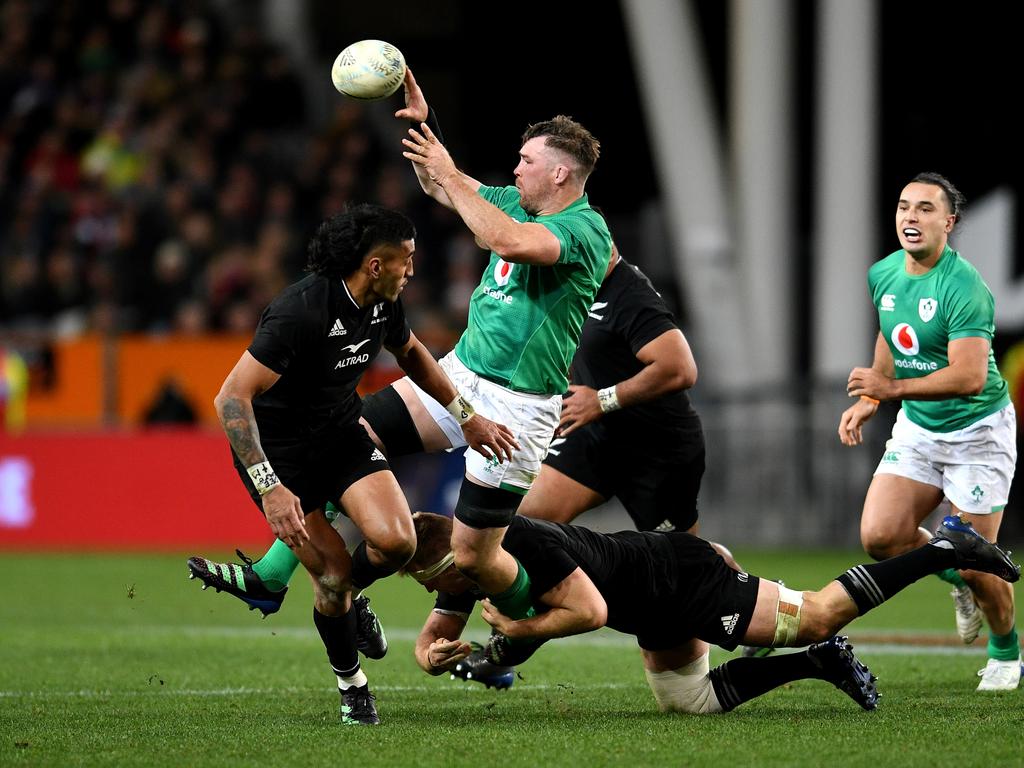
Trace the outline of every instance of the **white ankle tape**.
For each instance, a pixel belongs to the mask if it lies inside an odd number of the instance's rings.
[[[803,599],[803,593],[780,585],[778,589],[779,595],[776,618],[776,628],[772,647],[782,647],[794,644],[797,637],[800,624],[800,616]]]
[[[662,672],[645,671],[649,684],[661,712],[677,711],[695,714],[718,713],[723,711],[715,693],[709,675],[709,653],[705,653],[693,662],[677,669]]]

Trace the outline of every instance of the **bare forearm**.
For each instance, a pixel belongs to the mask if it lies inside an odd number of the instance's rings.
[[[442,180],[443,188],[454,209],[473,233],[477,241],[485,243],[493,250],[501,256],[511,255],[512,247],[518,234],[516,227],[521,226],[505,213],[482,198],[478,193],[480,184],[459,171]]]
[[[454,210],[454,206],[443,188],[430,179],[429,175],[426,169],[416,163],[412,163],[413,168],[419,183],[422,189],[427,195],[451,210]]]
[[[665,394],[689,388],[692,384],[681,372],[657,363],[653,363],[646,366],[634,376],[620,382],[616,386],[616,392],[619,404],[624,408],[653,400]]]
[[[980,390],[977,384],[977,378],[972,372],[949,366],[922,377],[895,380],[894,384],[895,394],[894,399],[921,400],[941,400],[977,394]]]
[[[548,639],[581,634],[598,628],[603,625],[595,621],[591,615],[564,608],[552,608],[546,612],[527,619],[517,621],[513,623],[514,629],[506,633],[510,638],[525,638]]]
[[[250,467],[263,461],[267,458],[260,444],[259,433],[251,402],[244,398],[233,396],[218,396],[215,405],[221,425],[235,453],[244,466]]]
[[[443,405],[450,403],[456,396],[457,390],[448,377],[422,344],[417,342],[405,355],[396,358],[400,366],[409,377],[414,382],[438,402]]]

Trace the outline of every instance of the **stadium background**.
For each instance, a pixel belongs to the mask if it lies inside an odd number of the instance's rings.
[[[702,495],[703,531],[728,543],[767,546],[855,545],[861,500],[889,424],[877,418],[862,449],[843,450],[835,437],[846,369],[869,361],[874,322],[863,279],[868,264],[893,249],[892,203],[902,183],[919,170],[938,170],[953,179],[973,203],[959,246],[980,267],[998,299],[997,357],[1018,398],[1024,318],[1016,212],[1022,183],[1011,74],[1020,71],[1020,50],[999,4],[932,3],[925,9],[901,3],[779,0],[549,4],[542,13],[453,0],[373,6],[328,2],[0,2],[0,402],[0,549],[186,548],[267,541],[267,531],[235,478],[212,412],[212,396],[242,349],[266,301],[301,272],[303,244],[316,221],[350,201],[375,201],[407,211],[419,226],[417,274],[405,297],[416,333],[439,355],[451,347],[484,259],[457,220],[421,195],[397,148],[403,127],[390,117],[400,100],[360,105],[334,93],[327,74],[336,51],[358,38],[381,37],[401,47],[438,113],[454,156],[466,171],[492,184],[509,181],[525,124],[563,112],[582,120],[601,139],[604,153],[587,191],[607,212],[623,254],[646,270],[678,313],[702,372],[692,396],[706,423],[709,466]],[[406,460],[397,466],[413,507],[440,508],[458,472],[457,456]],[[618,528],[629,522],[613,503],[591,520],[600,528]],[[1004,542],[1020,538],[1018,491],[1006,516]],[[396,374],[383,359],[363,386],[374,389]]]

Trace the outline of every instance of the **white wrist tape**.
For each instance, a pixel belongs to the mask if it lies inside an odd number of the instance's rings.
[[[275,472],[268,461],[264,461],[247,468],[247,471],[256,489],[261,497],[277,486],[281,484]]]
[[[621,406],[618,399],[615,385],[598,390],[599,404],[602,412],[606,413],[619,410]]]
[[[461,394],[457,393],[455,398],[449,404],[445,406],[446,410],[452,415],[460,426],[464,424],[476,414],[472,406]]]

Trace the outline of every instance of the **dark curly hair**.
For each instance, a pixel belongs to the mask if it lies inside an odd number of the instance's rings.
[[[920,183],[937,186],[943,191],[950,213],[955,216],[954,227],[961,221],[966,203],[966,198],[948,179],[939,173],[931,172],[923,172],[918,174],[912,179],[910,183]]]
[[[333,278],[344,278],[356,271],[367,253],[379,245],[398,245],[404,241],[414,239],[416,234],[414,225],[405,215],[376,205],[360,204],[351,207],[321,223],[308,245],[307,271]]]

